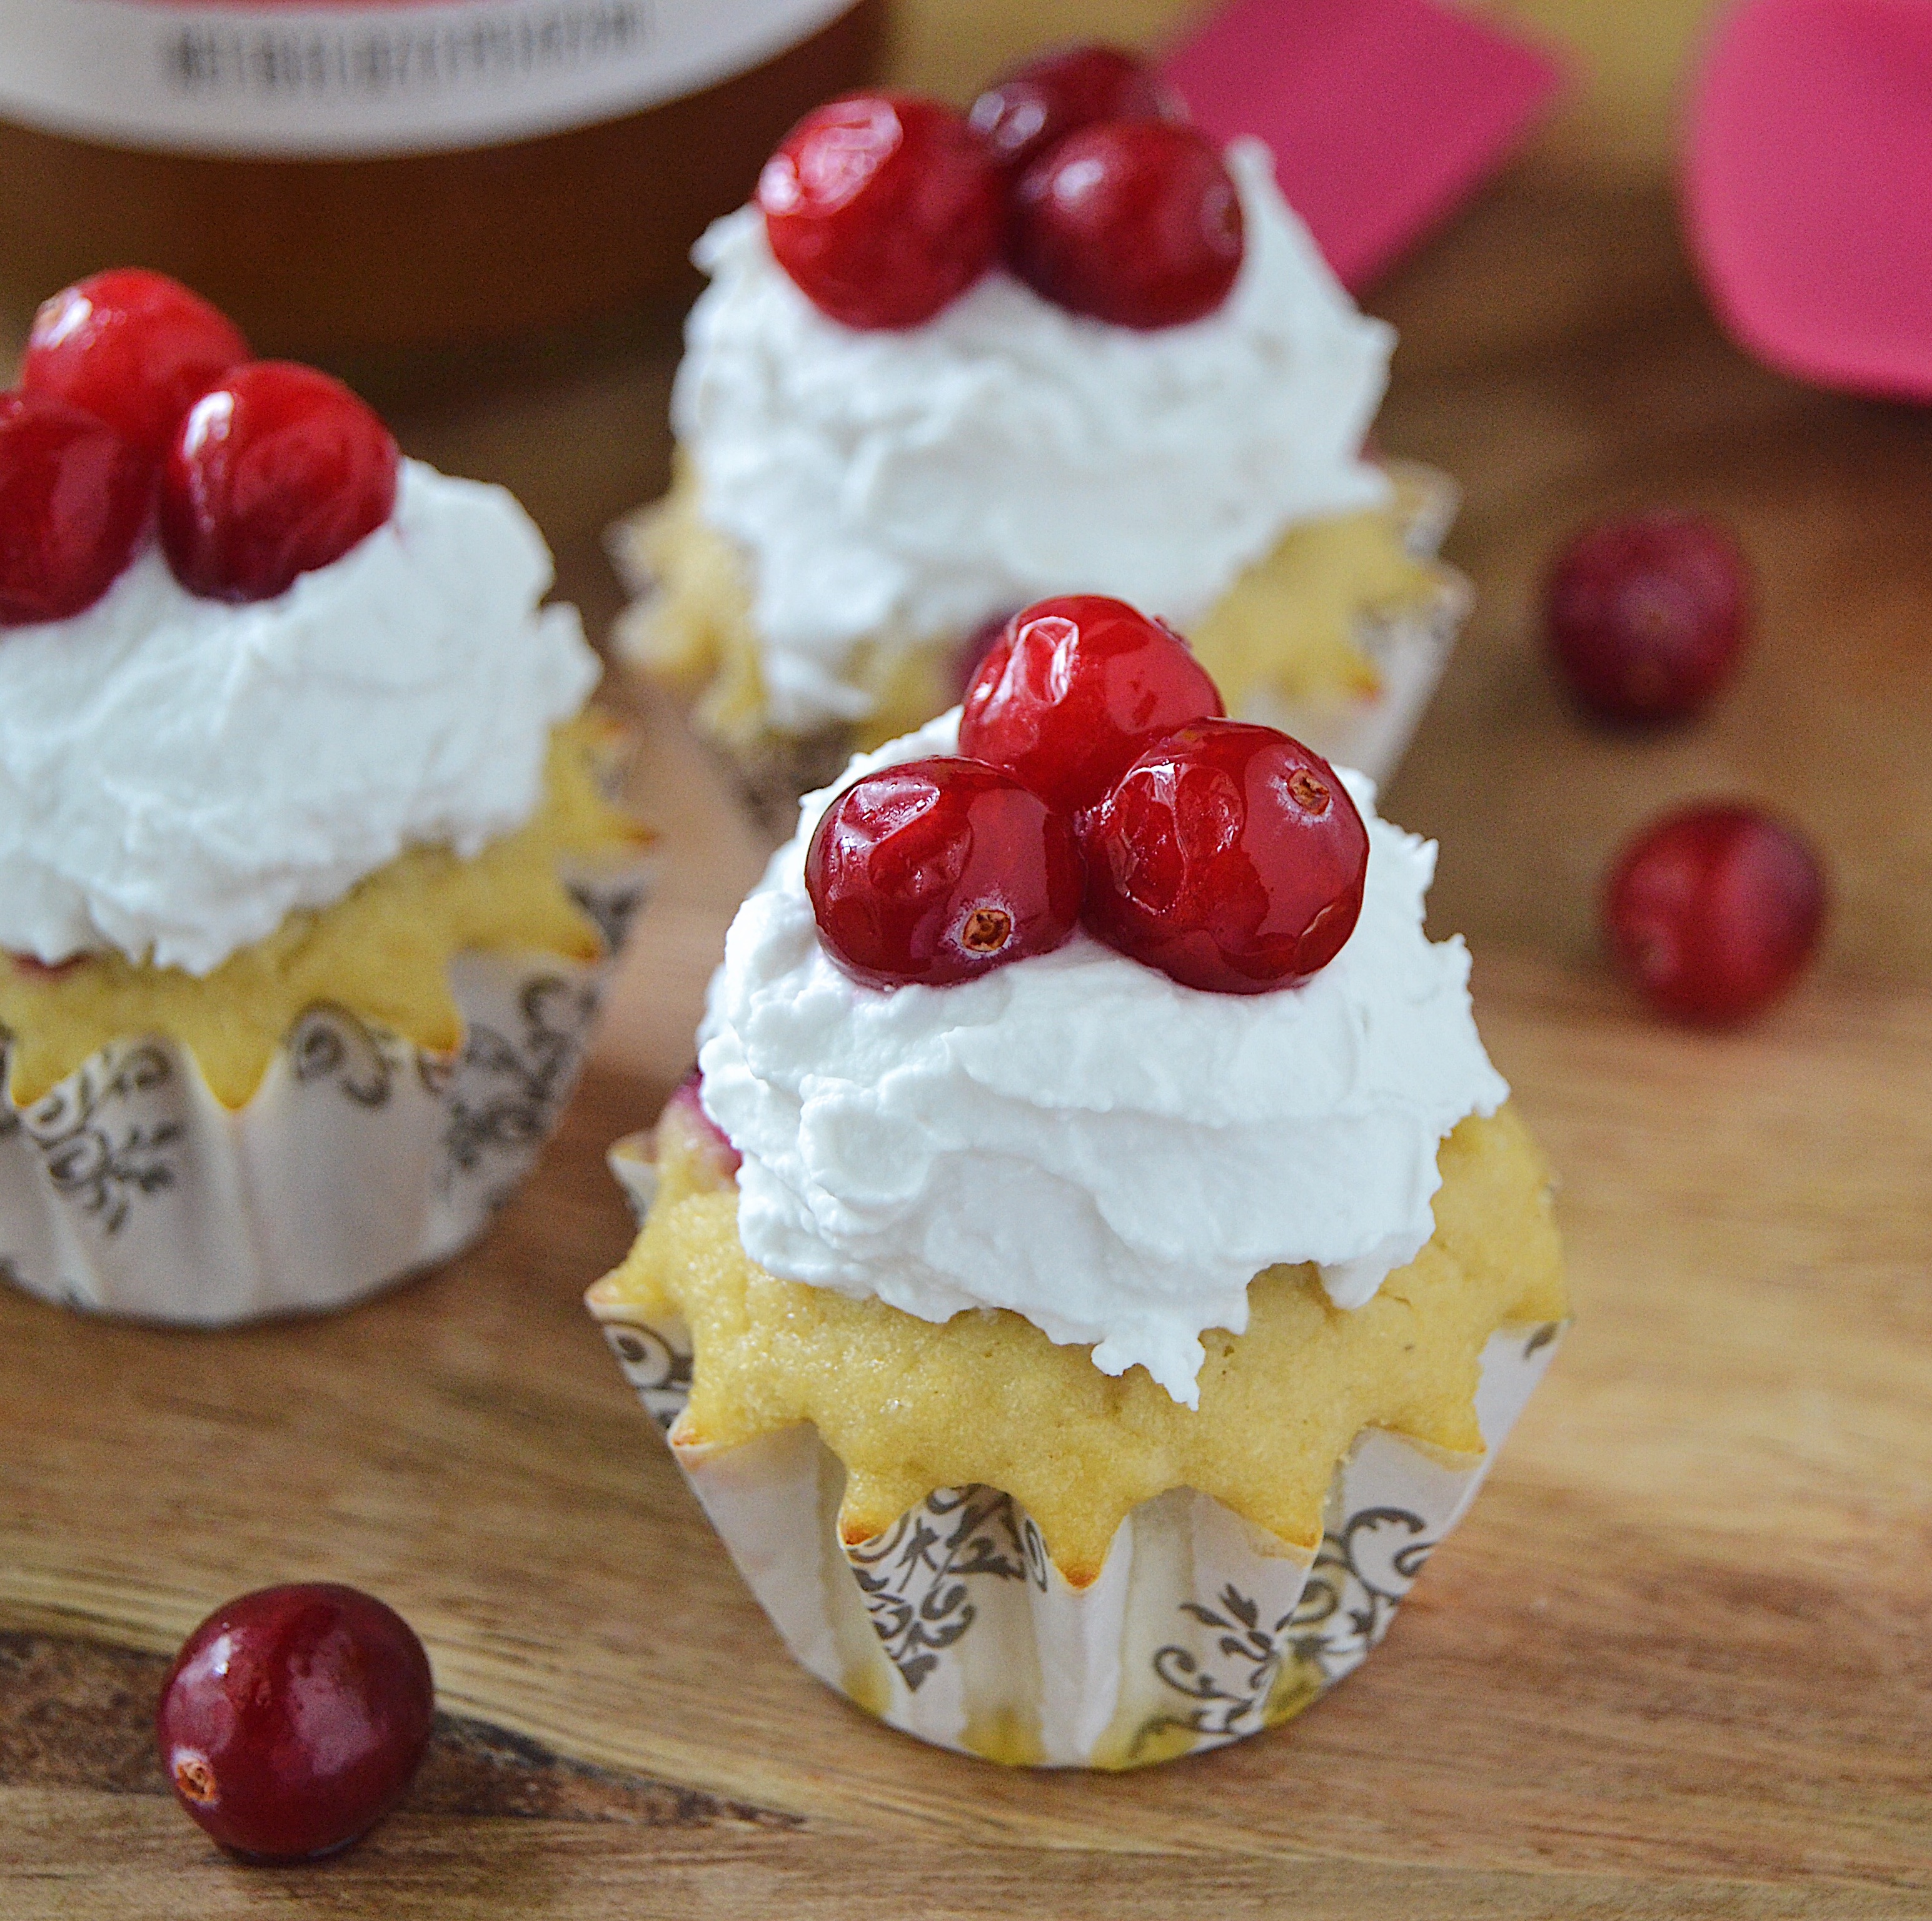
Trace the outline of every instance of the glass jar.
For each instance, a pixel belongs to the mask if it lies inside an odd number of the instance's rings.
[[[106,265],[142,264],[173,273],[233,314],[261,352],[319,357],[503,335],[694,287],[686,251],[706,221],[747,197],[764,157],[808,107],[863,79],[877,51],[883,0],[0,0],[0,299],[18,315],[52,290]]]

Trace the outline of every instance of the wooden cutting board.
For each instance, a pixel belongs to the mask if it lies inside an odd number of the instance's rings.
[[[763,851],[670,712],[646,707],[642,797],[666,830],[669,863],[592,1072],[534,1181],[481,1248],[448,1270],[335,1319],[205,1337],[94,1325],[10,1294],[0,1298],[0,1915],[180,1917],[293,1910],[347,1916],[1290,1915],[1316,1916],[1932,1916],[1932,421],[1800,392],[1748,366],[1712,334],[1685,276],[1664,200],[1608,192],[1530,165],[1408,272],[1383,304],[1405,332],[1384,444],[1461,474],[1470,491],[1451,554],[1478,581],[1481,606],[1388,811],[1444,842],[1433,924],[1470,935],[1484,1031],[1560,1169],[1580,1320],[1472,1514],[1434,1560],[1379,1653],[1301,1721],[1213,1755],[1120,1778],[1016,1775],[922,1748],[867,1721],[795,1669],[741,1587],[578,1302],[629,1231],[602,1150],[648,1118],[686,1063],[704,979]],[[316,1576],[357,1581],[400,1607],[429,1642],[448,1718],[410,1805],[348,1857],[307,1871],[247,1871],[216,1855],[164,1798],[146,1727],[166,1652],[212,1604],[256,1583]],[[1820,977],[1754,1031],[1702,1037],[1654,1024],[1600,974],[1592,929],[1597,876],[1618,838],[1670,800],[1706,791],[1770,797],[1811,827],[1834,863],[1838,917]],[[1533,652],[1534,578],[1558,531],[1603,509],[1658,500],[1714,507],[1737,524],[1760,570],[1762,638],[1742,684],[1705,725],[1635,740],[1586,728],[1556,698]],[[675,335],[649,326],[478,365],[403,419],[412,452],[516,485],[559,548],[564,587],[601,623],[615,606],[597,533],[664,479],[663,405]]]

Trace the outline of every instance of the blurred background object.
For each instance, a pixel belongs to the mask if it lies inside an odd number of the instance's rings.
[[[1222,142],[1245,134],[1264,138],[1274,154],[1278,183],[1344,284],[1358,294],[1424,235],[1448,217],[1510,153],[1564,88],[1563,68],[1538,45],[1438,0],[1237,0],[1184,38],[1163,71],[1207,131]]]
[[[1781,372],[1825,386],[1923,401],[1932,399],[1932,9],[1912,0],[1750,0],[1724,17],[1696,80],[1687,125],[1683,200],[1693,252],[1719,318],[1741,345]]]
[[[1658,179],[1672,171],[1683,74],[1724,0],[1448,0],[1462,11],[1567,54],[1576,83],[1536,142],[1539,155],[1579,167]],[[1053,5],[1046,31],[1039,0],[897,0],[891,15],[888,71],[896,80],[958,98],[961,74],[991,74],[1049,41],[1096,36],[1142,49],[1171,44],[1216,12],[1216,0],[1114,0],[1112,5]]]
[[[104,266],[136,263],[174,274],[231,314],[264,353],[314,357],[512,334],[696,288],[686,251],[705,222],[744,200],[769,149],[805,109],[864,77],[878,48],[884,0],[404,0],[148,4],[146,0],[0,0],[0,296],[17,316],[47,292]]]
[[[1142,50],[1176,48],[1210,22],[1216,0],[1122,0],[1042,8],[1034,0],[0,0],[0,323],[16,336],[45,293],[104,266],[136,262],[174,273],[230,311],[265,351],[333,359],[444,342],[514,337],[695,292],[686,251],[707,219],[746,197],[761,158],[806,107],[873,75],[961,101],[974,83],[1046,44],[1096,35]],[[1573,84],[1534,141],[1540,162],[1657,179],[1670,172],[1684,71],[1718,0],[1300,0],[1289,11],[1346,40],[1353,17],[1459,12],[1563,56]],[[1483,104],[1474,141],[1500,154],[1547,85],[1522,70],[1514,108]],[[1468,72],[1439,89],[1452,119]],[[1445,44],[1475,44],[1451,23]]]

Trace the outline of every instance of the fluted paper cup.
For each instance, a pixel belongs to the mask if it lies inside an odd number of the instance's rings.
[[[1031,1518],[1006,1494],[982,1486],[935,1491],[875,1539],[848,1544],[837,1529],[844,1469],[809,1426],[797,1426],[728,1450],[680,1442],[675,1425],[691,1392],[691,1344],[676,1320],[646,1321],[593,1289],[590,1301],[623,1370],[746,1580],[796,1659],[818,1678],[889,1724],[935,1745],[1009,1764],[1124,1769],[1225,1745],[1292,1718],[1355,1668],[1380,1641],[1429,1555],[1460,1518],[1556,1349],[1562,1323],[1500,1329],[1484,1347],[1476,1406],[1484,1451],[1456,1455],[1366,1430],[1334,1475],[1319,1546],[1312,1551],[1274,1537],[1205,1495],[1178,1489],[1140,1505],[1120,1526],[1096,1580],[1076,1589],[1054,1567]],[[611,1163],[642,1214],[654,1184],[647,1136],[614,1149]]]
[[[455,1054],[431,1054],[338,1007],[317,1006],[301,1016],[248,1105],[231,1111],[210,1091],[191,1053],[167,1040],[131,1040],[104,1048],[39,1101],[22,1109],[0,1097],[0,1275],[42,1298],[105,1314],[206,1327],[338,1307],[454,1254],[476,1239],[526,1172],[557,1119],[579,1070],[602,988],[630,920],[648,893],[650,862],[644,859],[570,873],[570,892],[602,935],[604,958],[585,964],[552,956],[470,950],[456,956],[449,974],[465,1036]]]

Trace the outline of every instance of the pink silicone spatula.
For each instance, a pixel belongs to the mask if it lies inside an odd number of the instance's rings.
[[[1358,292],[1466,198],[1507,155],[1562,88],[1564,74],[1550,55],[1471,14],[1435,0],[1234,0],[1169,56],[1163,71],[1206,131],[1221,140],[1256,134],[1273,149],[1280,187],[1345,285]]]
[[[1866,393],[1932,401],[1932,6],[1924,0],[1748,0],[1720,21],[1692,94],[1684,167],[1684,203],[1692,248],[1720,318],[1742,345],[1771,365],[1810,383]]]

